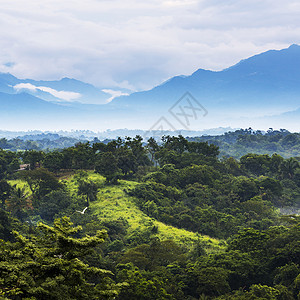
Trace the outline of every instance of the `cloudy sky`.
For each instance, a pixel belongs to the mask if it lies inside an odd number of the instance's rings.
[[[49,80],[71,77],[88,82],[103,88],[125,88],[133,90],[148,89],[175,75],[192,73],[199,68],[220,70],[254,54],[267,50],[284,48],[294,43],[300,44],[300,1],[280,0],[204,0],[200,1],[188,0],[84,0],[0,0],[0,72],[9,72],[18,77]]]

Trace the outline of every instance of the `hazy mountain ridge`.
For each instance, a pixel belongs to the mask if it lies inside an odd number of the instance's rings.
[[[204,104],[211,106],[210,99],[215,104],[226,101],[229,102],[237,102],[241,100],[241,96],[253,96],[252,101],[262,104],[261,99],[267,96],[274,96],[280,105],[278,92],[286,92],[292,96],[298,96],[300,89],[300,46],[293,45],[288,48],[279,51],[273,50],[262,53],[241,61],[237,64],[231,67],[218,72],[199,69],[189,76],[178,76],[174,77],[157,87],[149,91],[134,94],[114,99],[111,103],[132,104],[143,98],[153,97],[154,101],[160,101],[159,97],[165,96],[164,104],[169,104],[177,100],[176,96],[180,93],[188,91],[202,100]],[[299,101],[298,106],[294,105],[297,109],[300,105]],[[295,100],[290,100],[293,105]]]
[[[107,104],[94,104],[106,101],[112,96],[89,84],[74,79],[66,78],[56,81],[38,81],[29,79],[21,80],[10,74],[0,74],[0,126],[4,129],[16,130],[27,129],[57,130],[63,128],[67,130],[84,128],[96,131],[108,129],[127,128],[139,128],[145,130],[152,127],[163,116],[175,130],[181,130],[184,126],[168,111],[187,91],[209,112],[205,118],[201,117],[195,122],[190,124],[184,129],[197,131],[205,128],[228,127],[253,127],[266,129],[270,127],[278,128],[282,127],[292,130],[297,130],[300,113],[300,46],[293,45],[286,49],[280,50],[271,50],[243,60],[231,67],[218,72],[199,69],[189,76],[177,76],[172,78],[148,91],[136,92],[128,96],[117,97]],[[10,126],[21,121],[25,125],[21,127]]]
[[[187,90],[210,112],[207,117],[201,120],[201,125],[207,127],[214,126],[226,126],[243,127],[252,126],[268,128],[274,126],[284,127],[285,121],[288,121],[290,130],[296,130],[300,104],[300,46],[292,44],[289,48],[281,50],[271,50],[243,60],[231,67],[218,72],[207,70],[199,69],[189,76],[176,76],[151,90],[114,99],[110,105],[120,105],[125,107],[144,106],[148,108],[152,106],[158,105],[160,109],[166,113]],[[292,119],[286,119],[288,115],[293,115]],[[271,124],[266,124],[266,120]]]
[[[0,130],[0,138],[13,139],[29,140],[33,141],[46,139],[53,140],[58,139],[63,137],[67,137],[86,140],[93,140],[94,138],[103,139],[116,139],[119,137],[123,138],[128,137],[134,137],[137,135],[143,136],[146,134],[146,130],[134,129],[128,129],[124,128],[126,129],[108,130],[100,132],[96,132],[88,130],[62,131],[42,131],[38,130],[32,131],[8,131]],[[201,131],[181,131],[180,134],[191,137],[197,136],[210,135],[221,135],[227,132],[237,130],[230,127],[225,128],[219,127],[221,128],[214,128]],[[177,131],[174,135],[178,134]]]
[[[24,92],[40,98],[47,101],[62,102],[67,101],[66,96],[67,98],[69,92],[73,96],[70,100],[89,104],[90,103],[94,103],[99,104],[104,103],[112,96],[109,94],[104,92],[99,88],[97,88],[92,85],[75,79],[69,78],[63,78],[59,80],[50,81],[40,80],[40,81],[29,79],[19,79],[12,75],[7,73],[0,73],[0,91],[11,94],[19,94],[20,92]]]

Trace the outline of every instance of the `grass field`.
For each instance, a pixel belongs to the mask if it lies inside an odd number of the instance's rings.
[[[96,180],[101,183],[102,187],[98,193],[97,201],[91,203],[91,209],[93,214],[97,215],[98,218],[104,220],[115,220],[119,218],[126,219],[129,225],[129,233],[137,230],[144,231],[148,223],[157,227],[157,236],[162,240],[170,239],[180,244],[184,244],[186,246],[193,244],[197,240],[204,241],[207,245],[207,251],[216,251],[220,250],[224,247],[224,243],[216,239],[215,239],[182,229],[167,225],[148,216],[137,207],[134,197],[129,196],[125,191],[127,191],[135,187],[138,183],[130,181],[121,180],[119,185],[109,186],[111,185],[104,185],[104,178],[96,174],[92,174],[88,177],[92,180]]]
[[[128,231],[129,235],[137,231],[144,231],[149,225],[154,226],[158,229],[154,235],[158,236],[161,240],[165,240],[169,239],[188,247],[198,240],[205,242],[208,253],[222,250],[224,247],[224,242],[196,233],[170,226],[148,216],[137,207],[134,197],[129,196],[126,192],[135,187],[139,183],[131,181],[120,180],[118,185],[106,185],[104,177],[89,170],[86,174],[88,179],[98,184],[99,190],[96,201],[91,202],[90,208],[91,213],[101,220],[105,221],[106,220],[112,221],[121,218],[127,220],[129,226]],[[70,174],[62,174],[61,180],[72,194],[77,194],[77,184],[76,175]],[[10,185],[16,185],[19,187],[25,187],[27,191],[31,194],[31,192],[27,183],[21,180],[10,180]]]

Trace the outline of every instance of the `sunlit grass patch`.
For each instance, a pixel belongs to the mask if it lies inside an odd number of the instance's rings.
[[[98,191],[98,201],[90,203],[92,211],[99,219],[112,221],[121,218],[125,219],[129,225],[128,233],[129,235],[135,231],[144,231],[150,223],[153,226],[157,227],[157,231],[156,235],[162,240],[170,239],[180,244],[191,245],[196,241],[200,239],[202,241],[206,243],[209,252],[222,250],[223,246],[220,245],[220,240],[215,239],[182,229],[167,225],[148,216],[137,207],[134,197],[129,195],[125,192],[135,187],[138,183],[136,182],[121,180],[119,185],[105,185]],[[99,175],[95,174],[94,178]]]

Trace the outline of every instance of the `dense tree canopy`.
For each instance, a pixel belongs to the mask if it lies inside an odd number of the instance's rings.
[[[168,299],[172,300],[227,299],[300,299],[300,219],[298,215],[300,204],[300,172],[299,157],[288,158],[295,151],[299,136],[285,131],[270,131],[265,134],[248,129],[215,137],[187,138],[166,136],[159,142],[152,138],[145,142],[140,136],[103,142],[96,139],[92,142],[83,141],[60,150],[40,151],[35,144],[28,144],[27,151],[14,152],[0,149],[0,299],[123,299],[137,300]],[[109,203],[112,211],[102,210],[103,221],[99,216],[98,204]],[[287,152],[284,157],[271,151],[274,147]],[[223,156],[225,147],[229,153],[234,151],[235,157]],[[20,164],[30,164],[30,168],[20,171]],[[0,145],[7,146],[9,141],[1,139]],[[173,228],[174,237],[165,233]],[[125,211],[122,217],[115,217],[121,210]],[[247,152],[252,147],[262,151]],[[280,211],[289,211],[289,215],[283,216]],[[186,237],[182,237],[183,228],[187,230]],[[135,213],[139,216],[132,221]],[[131,206],[130,214],[126,209]]]

